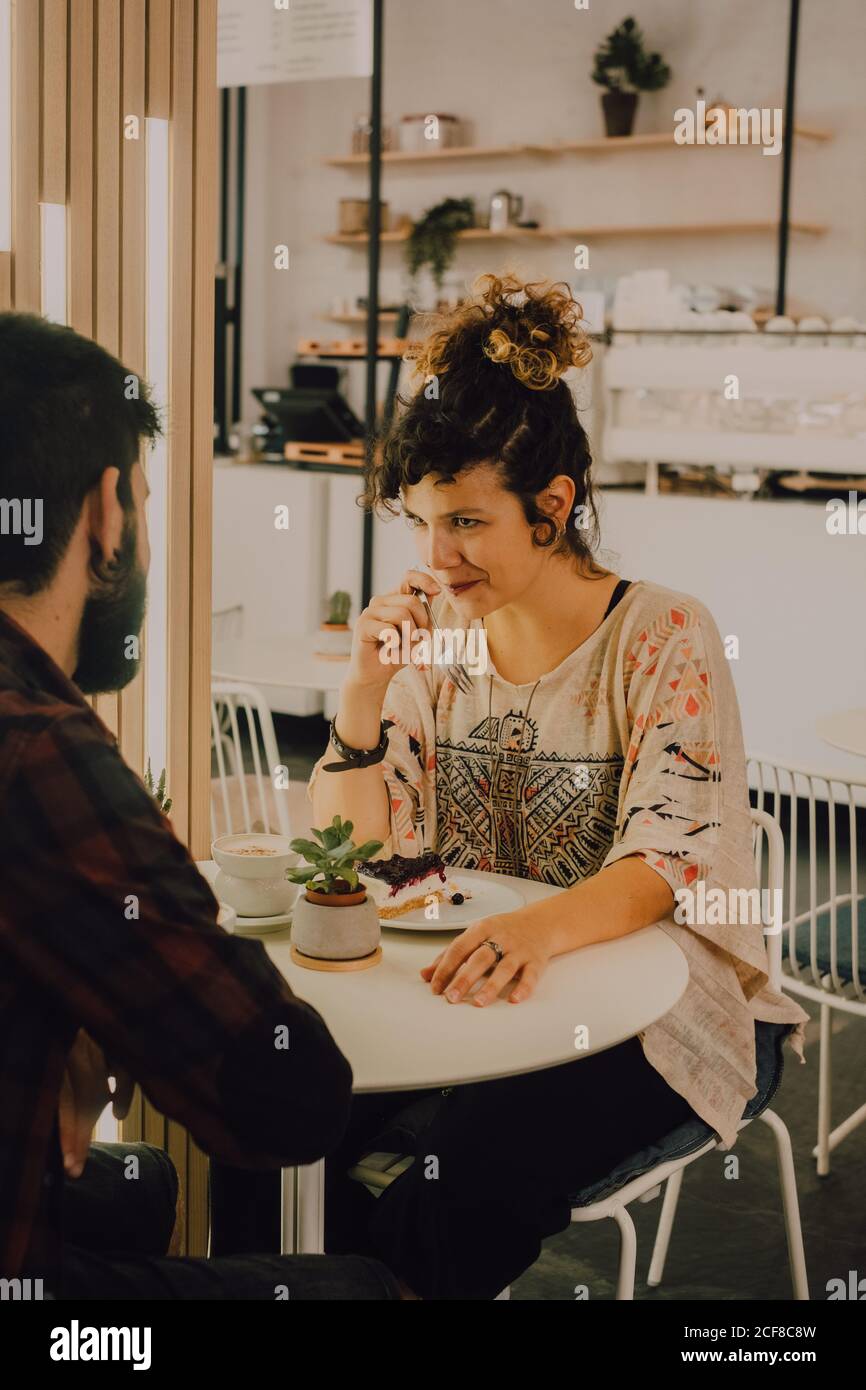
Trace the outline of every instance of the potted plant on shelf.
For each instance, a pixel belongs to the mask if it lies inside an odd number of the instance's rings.
[[[356,847],[351,838],[353,823],[335,816],[330,826],[310,831],[316,840],[294,839],[290,847],[307,862],[286,870],[286,875],[292,882],[305,885],[305,892],[297,901],[293,911],[292,944],[298,954],[318,960],[339,962],[356,961],[377,952],[381,934],[377,906],[360,882],[354,864],[370,858],[382,848],[383,842],[372,840]]]
[[[316,649],[316,655],[331,660],[340,660],[347,659],[351,653],[352,633],[348,620],[351,604],[351,598],[348,592],[339,590],[330,595],[328,620],[321,624]]]
[[[606,89],[602,97],[607,136],[627,136],[632,133],[639,92],[660,90],[670,81],[671,70],[658,53],[646,53],[643,34],[633,17],[628,17],[604,40],[595,53],[592,80]]]
[[[454,260],[457,232],[475,226],[475,211],[474,200],[470,198],[455,199],[448,198],[426,210],[419,220],[413,223],[406,246],[406,263],[413,282],[420,268],[429,264],[436,289],[441,290],[444,273]]]

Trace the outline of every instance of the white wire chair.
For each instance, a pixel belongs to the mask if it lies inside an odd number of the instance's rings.
[[[281,764],[270,709],[258,688],[241,682],[217,680],[211,684],[211,745],[217,773],[212,777],[211,824],[213,838],[226,834],[257,831],[280,834],[291,838],[290,793],[288,768]],[[252,762],[252,772],[246,772],[247,754]]]
[[[694,1152],[667,1160],[634,1179],[608,1197],[587,1206],[572,1208],[571,1223],[587,1222],[609,1217],[616,1221],[620,1232],[620,1257],[616,1290],[617,1300],[633,1300],[636,1262],[636,1231],[627,1207],[634,1200],[649,1202],[659,1195],[663,1183],[666,1187],[647,1282],[653,1288],[661,1281],[685,1168],[709,1152],[724,1147],[717,1138],[712,1138]],[[742,1119],[737,1128],[741,1131],[757,1117],[769,1127],[775,1141],[793,1293],[795,1300],[808,1300],[809,1294],[791,1141],[787,1127],[778,1115],[768,1107],[758,1115]],[[759,883],[765,882],[772,901],[783,880],[784,842],[779,825],[763,810],[751,812]],[[769,983],[779,991],[781,978],[781,932],[766,933]],[[763,871],[764,842],[767,846],[767,870]]]
[[[831,1130],[832,1089],[831,1062],[832,1019],[834,1010],[866,1019],[866,895],[860,887],[858,856],[858,810],[866,806],[866,782],[841,775],[810,769],[754,754],[748,760],[751,784],[756,787],[758,808],[769,806],[775,820],[787,809],[788,872],[784,916],[785,953],[784,990],[820,1005],[817,1142],[813,1150],[819,1176],[829,1175],[831,1151],[866,1120],[866,1103]],[[799,852],[803,828],[809,838],[805,856]],[[805,802],[805,827],[800,805]]]

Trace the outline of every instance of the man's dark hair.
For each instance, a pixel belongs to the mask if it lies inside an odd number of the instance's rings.
[[[24,595],[36,594],[51,582],[69,544],[86,497],[109,466],[120,469],[116,495],[125,511],[132,511],[131,471],[137,459],[142,438],[153,440],[160,432],[160,423],[146,384],[95,341],[34,314],[0,312],[0,503],[41,499],[42,539],[40,544],[25,544],[23,535],[0,534],[0,585]]]

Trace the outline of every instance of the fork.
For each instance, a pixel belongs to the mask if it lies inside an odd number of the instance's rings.
[[[472,689],[471,678],[462,663],[456,663],[445,667],[445,673],[462,693],[471,693]],[[411,592],[421,600],[430,618],[432,626],[437,630],[442,631],[434,615],[426,592],[422,588],[412,587]]]

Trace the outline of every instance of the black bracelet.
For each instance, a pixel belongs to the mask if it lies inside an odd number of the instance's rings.
[[[383,760],[388,746],[388,730],[392,727],[395,721],[381,720],[381,735],[379,743],[374,750],[363,750],[355,749],[344,743],[336,733],[335,716],[330,722],[330,739],[343,761],[323,764],[322,771],[337,772],[374,765]]]

